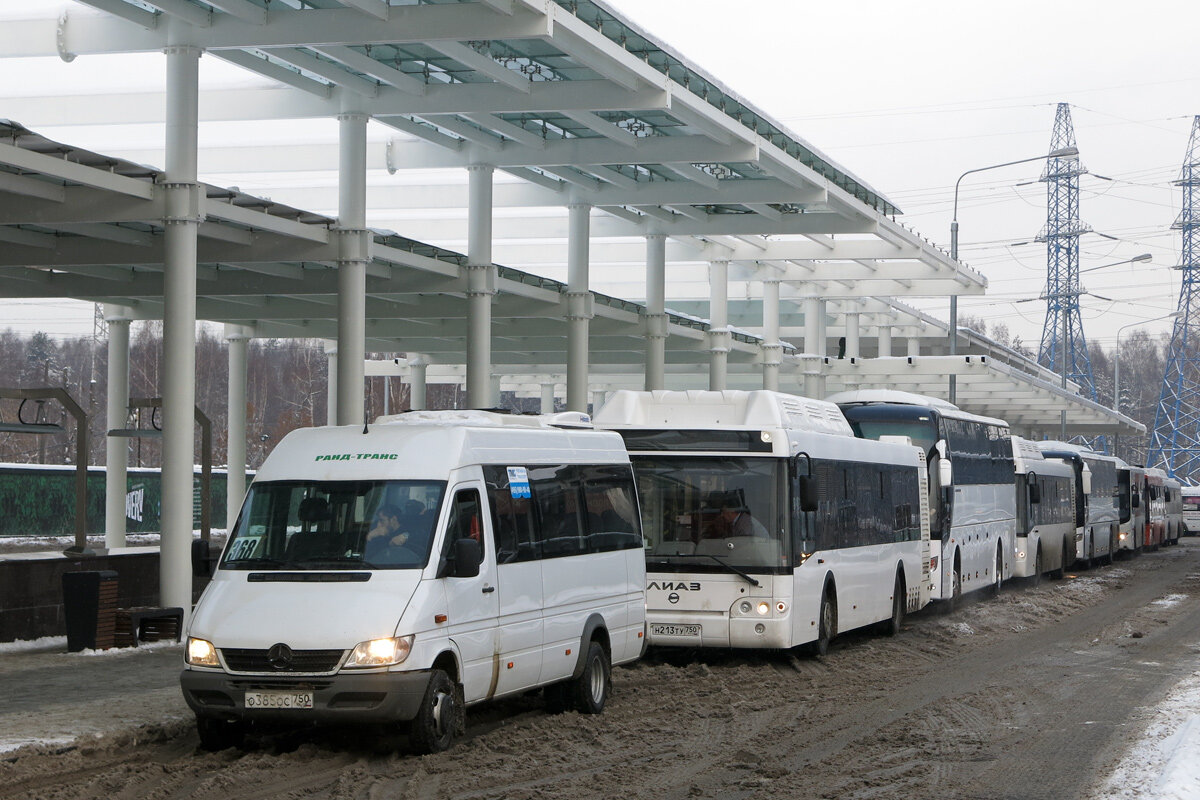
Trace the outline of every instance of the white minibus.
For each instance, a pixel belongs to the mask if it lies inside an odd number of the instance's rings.
[[[205,749],[236,745],[252,724],[363,723],[401,724],[418,752],[445,750],[463,729],[465,706],[543,688],[549,709],[600,713],[610,693],[611,665],[637,660],[644,647],[645,569],[640,521],[630,463],[619,435],[593,430],[585,414],[520,416],[474,411],[430,411],[383,418],[368,427],[329,427],[295,431],[282,439],[259,470],[215,570],[191,617],[181,683]],[[198,543],[193,563],[203,573],[207,555]]]
[[[1182,534],[1195,536],[1200,535],[1200,486],[1182,486],[1181,491],[1183,506],[1183,518],[1184,526]]]
[[[618,391],[595,415],[595,425],[622,433],[636,474],[647,548],[647,619],[651,644],[683,647],[789,648],[802,645],[822,655],[836,634],[880,622],[892,635],[898,632],[904,615],[927,604],[929,588],[924,453],[906,441],[878,442],[856,439],[836,405],[771,391]]]
[[[1075,473],[1071,466],[1057,459],[1046,459],[1035,443],[1017,436],[1012,436],[1016,474],[1017,522],[1014,569],[1014,577],[1026,578],[1036,587],[1045,572],[1061,579],[1070,565],[1063,554],[1074,553],[1075,521]]]
[[[906,436],[924,451],[929,463],[929,501],[933,598],[953,608],[962,594],[984,588],[998,594],[1003,581],[1012,576],[1016,525],[1015,470],[1008,426],[1003,420],[970,414],[943,400],[896,390],[853,390],[832,395],[826,399],[839,405],[857,436],[874,440],[890,436]]]

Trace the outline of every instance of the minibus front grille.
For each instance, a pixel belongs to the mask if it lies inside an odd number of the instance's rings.
[[[299,650],[291,651],[291,658],[285,663],[280,663],[279,658],[272,660],[269,649],[238,649],[222,648],[221,653],[228,670],[237,673],[282,674],[311,674],[330,673],[336,670],[345,655],[344,650]]]

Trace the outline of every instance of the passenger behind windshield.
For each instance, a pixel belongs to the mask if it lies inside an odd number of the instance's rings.
[[[768,537],[769,533],[762,523],[753,518],[740,492],[736,491],[714,492],[709,495],[706,511],[713,515],[701,533],[703,539],[742,537]]]

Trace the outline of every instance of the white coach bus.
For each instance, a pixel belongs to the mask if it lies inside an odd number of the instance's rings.
[[[770,391],[619,391],[595,416],[595,426],[618,431],[624,438],[636,476],[647,548],[647,621],[652,645],[787,649],[801,644],[822,655],[836,634],[883,621],[889,633],[898,633],[903,616],[926,605],[929,589],[924,453],[906,442],[867,442],[855,438],[835,405]]]
[[[1057,458],[1073,466],[1077,477],[1075,559],[1088,568],[1102,560],[1111,564],[1119,548],[1121,491],[1119,471],[1127,466],[1124,460],[1072,444],[1055,441],[1041,441],[1037,443],[1046,458]]]
[[[1014,577],[1027,578],[1033,586],[1040,583],[1042,574],[1048,573],[1061,579],[1069,565],[1066,554],[1074,554],[1075,520],[1075,473],[1071,466],[1057,459],[1046,459],[1035,442],[1012,435],[1016,475],[1017,519],[1014,571]]]
[[[475,411],[429,411],[382,419],[370,427],[327,427],[294,431],[282,439],[257,473],[220,561],[191,618],[181,681],[184,697],[195,714],[202,746],[212,750],[238,744],[249,724],[374,723],[406,728],[419,752],[445,750],[463,729],[463,707],[543,687],[548,709],[600,713],[609,695],[612,665],[637,660],[644,646],[645,564],[631,465],[619,435],[593,430],[583,414],[526,417]],[[193,555],[199,573],[207,566],[206,542]]]
[[[930,464],[930,520],[933,599],[945,600],[952,609],[963,593],[986,588],[998,593],[1002,582],[1013,575],[1016,522],[1015,467],[1007,422],[971,414],[937,398],[892,390],[858,390],[839,393],[826,398],[841,408],[856,435],[869,440],[904,435],[923,450]]]
[[[1181,492],[1183,507],[1183,516],[1184,528],[1182,532],[1185,535],[1195,536],[1200,535],[1200,486],[1181,486]]]

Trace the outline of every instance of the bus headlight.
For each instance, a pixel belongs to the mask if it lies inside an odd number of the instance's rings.
[[[401,663],[409,656],[414,638],[413,634],[408,636],[376,639],[360,643],[356,645],[345,666],[349,668],[360,668],[390,666]]]
[[[215,647],[208,641],[201,639],[189,637],[187,642],[186,663],[191,666],[220,667]]]

